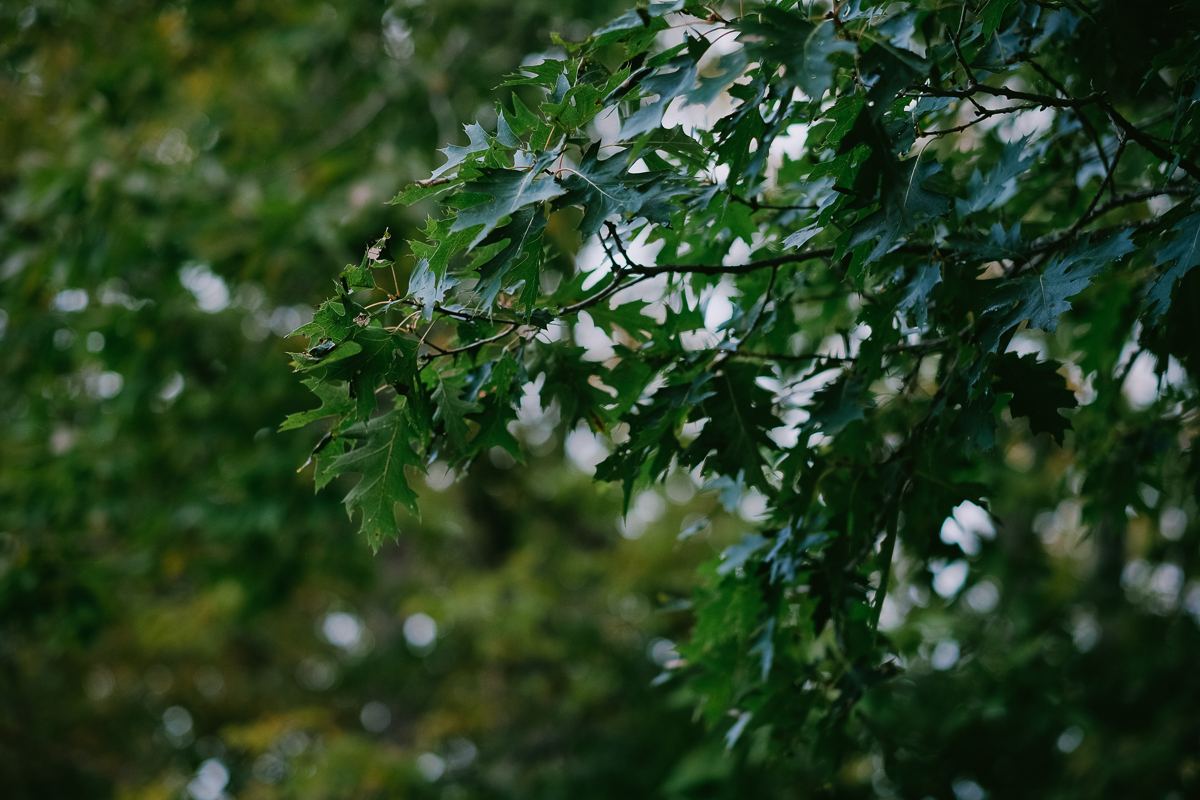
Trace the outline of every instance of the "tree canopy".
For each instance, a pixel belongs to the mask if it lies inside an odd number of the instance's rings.
[[[1200,779],[1198,562],[1195,363],[1198,10],[1184,1],[1149,10],[1128,0],[616,4],[532,0],[168,3],[39,0],[0,8],[0,634],[0,786],[5,797],[164,798],[933,798],[1190,797]]]
[[[432,462],[462,471],[485,459],[522,459],[514,431],[529,397],[608,451],[594,476],[621,486],[625,505],[680,470],[758,523],[701,570],[691,635],[661,679],[679,687],[728,746],[793,764],[830,787],[861,757],[879,792],[980,797],[1041,786],[1011,765],[1094,758],[1085,778],[1066,768],[1061,776],[1110,793],[1153,775],[1164,793],[1192,774],[1171,748],[1137,747],[1138,757],[1103,758],[1130,734],[1132,720],[1112,717],[1088,691],[1066,695],[1067,676],[1119,651],[1144,653],[1146,672],[1115,697],[1135,717],[1164,682],[1189,698],[1198,686],[1175,658],[1198,643],[1184,608],[1200,615],[1200,588],[1193,587],[1195,295],[1197,285],[1196,43],[1200,21],[1187,3],[1149,17],[1127,3],[756,3],[721,8],[673,0],[632,10],[508,78],[512,94],[430,175],[395,198],[432,211],[422,236],[396,246],[382,238],[339,275],[336,292],[297,333],[311,337],[293,363],[323,404],[284,425],[334,417],[313,455],[317,487],[348,473],[362,476],[343,500],[373,548],[400,534],[395,503],[419,511],[409,480]],[[1034,721],[1022,714],[1013,669],[1053,706]],[[918,704],[942,702],[945,716],[915,713]],[[999,759],[985,742],[1005,738]]]

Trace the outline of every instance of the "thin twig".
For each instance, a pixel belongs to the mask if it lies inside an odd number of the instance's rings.
[[[1016,101],[1023,101],[1033,103],[1040,107],[1078,108],[1088,105],[1103,103],[1103,98],[1097,92],[1082,98],[1058,98],[1048,95],[1019,91],[1006,86],[992,87],[985,84],[975,83],[962,90],[942,89],[931,87],[914,87],[912,91],[918,94],[906,96],[918,98],[927,97],[947,97],[963,99],[969,99],[976,94],[981,93]]]
[[[631,269],[629,273],[647,276],[657,275],[667,273],[712,275],[712,276],[745,274],[766,268],[812,260],[831,259],[836,253],[836,248],[830,247],[806,250],[732,266],[720,265],[702,265],[672,264],[652,265]],[[895,248],[892,252],[927,254],[933,249],[932,245],[906,245]]]
[[[625,262],[627,267],[630,268],[641,266],[631,260],[623,244],[615,224],[611,222],[606,222],[605,224],[613,241],[615,246],[620,253]]]
[[[652,276],[647,275],[639,275],[634,280],[623,283],[618,278],[607,288],[590,297],[571,305],[559,308],[558,316],[564,316],[578,312],[596,304],[611,296],[622,289],[632,287]]]
[[[476,314],[471,312],[446,308],[439,304],[435,304],[433,308],[434,312],[447,316],[466,321],[472,321],[516,325],[524,324],[524,320],[516,320],[490,315]],[[411,300],[406,299],[398,301],[389,301],[415,308],[424,308],[424,304]]]
[[[425,357],[426,363],[431,363],[434,359],[449,355],[453,355],[464,352],[476,349],[492,342],[497,341],[514,332],[520,326],[517,324],[512,324],[503,331],[490,337],[485,338],[460,347],[449,349],[444,349],[428,343],[428,345],[440,351],[438,354]]]
[[[859,359],[855,356],[833,356],[810,353],[794,355],[773,353],[765,353],[749,351],[738,351],[735,356],[754,358],[765,360],[794,361],[801,361],[822,360],[851,363]],[[910,353],[914,352],[921,353],[936,350],[950,342],[950,337],[940,337],[936,339],[924,340],[911,344],[907,343],[890,345],[883,348],[884,354]]]
[[[952,43],[959,61],[962,65],[968,79],[969,85],[975,85],[978,83],[964,56],[960,47],[958,39],[950,30],[949,26],[946,26],[946,32],[948,37]],[[965,6],[963,12],[965,17]]]
[[[1043,107],[1078,108],[1094,104],[1099,106],[1110,118],[1116,127],[1124,131],[1128,138],[1136,142],[1161,161],[1172,164],[1178,160],[1178,165],[1194,178],[1200,181],[1200,166],[1181,156],[1177,156],[1157,143],[1151,136],[1141,130],[1116,110],[1099,92],[1080,98],[1069,97],[1061,98],[1016,90],[1006,86],[994,87],[976,83],[963,90],[951,90],[928,87],[915,87],[916,97],[947,97],[967,99],[978,93],[1014,100],[1031,102]]]
[[[1089,133],[1096,145],[1097,151],[1107,174],[1110,169],[1109,163],[1099,133],[1083,113],[1077,113],[1078,117],[1082,126]],[[1061,94],[1065,97],[1070,97],[1070,93],[1065,86],[1055,78],[1044,68],[1030,58],[1025,58],[1026,62],[1046,80]]]
[[[820,207],[816,204],[800,205],[777,205],[760,202],[752,198],[744,198],[732,192],[727,192],[728,196],[735,202],[745,205],[754,211],[765,210],[775,210],[779,211],[792,210],[816,210]]]
[[[936,137],[940,138],[948,134],[961,132],[979,124],[990,117],[1021,111],[1037,109],[1038,105],[1031,105],[1014,106],[998,109],[989,109],[983,108],[975,113],[977,118],[968,123],[950,128],[931,131],[922,131],[918,127],[917,138],[930,137]]]
[[[1181,186],[1163,186],[1140,190],[1117,196],[1108,202],[1095,209],[1088,221],[1102,217],[1107,212],[1119,207],[1144,201],[1156,197],[1166,195],[1187,197],[1196,191],[1195,187]]]
[[[1178,166],[1182,168],[1195,179],[1200,180],[1200,167],[1188,159],[1178,156],[1165,149],[1118,112],[1104,99],[1100,97],[1100,105],[1114,123],[1123,130],[1129,138],[1136,142],[1153,155],[1165,163],[1172,164],[1178,159]]]
[[[614,272],[615,276],[619,278],[621,272],[621,268],[617,261],[616,257],[613,253],[603,235],[598,235],[598,239],[608,258],[610,263],[613,264]]]
[[[1127,141],[1124,135],[1119,134],[1119,144],[1110,167],[1084,215],[1072,226],[1069,232],[1073,234],[1078,232],[1092,216],[1107,185],[1115,185],[1114,175]]]
[[[651,265],[631,270],[634,274],[649,276],[667,273],[717,275],[735,275],[746,274],[760,269],[774,267],[785,264],[801,262],[811,260],[831,258],[835,253],[835,248],[830,247],[787,254],[772,258],[749,262],[743,265],[730,266],[720,265],[697,265],[671,264]]]

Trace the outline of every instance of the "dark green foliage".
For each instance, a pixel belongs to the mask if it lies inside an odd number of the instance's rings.
[[[476,125],[439,172],[443,215],[411,249],[421,257],[447,252],[432,284],[422,260],[411,296],[371,307],[370,320],[419,345],[411,391],[438,408],[426,427],[411,430],[418,447],[465,468],[495,441],[500,419],[527,393],[605,438],[611,453],[595,474],[622,487],[628,512],[633,494],[686,469],[757,524],[703,571],[686,658],[665,674],[736,753],[817,779],[812,796],[867,796],[870,781],[880,796],[1058,796],[1069,779],[1061,760],[1091,737],[1087,758],[1103,760],[1122,734],[1086,703],[1044,711],[1028,736],[1042,738],[1034,775],[981,766],[954,748],[957,725],[991,748],[990,714],[1026,714],[1016,683],[1037,672],[1033,650],[1073,665],[1089,650],[1064,632],[1101,613],[1126,626],[1156,590],[1177,631],[1172,646],[1194,647],[1197,631],[1179,612],[1193,564],[1195,385],[1192,373],[1197,220],[1195,129],[1200,21],[1192,4],[1170,4],[1152,21],[1130,3],[866,3],[754,3],[719,9],[679,1],[632,11],[509,81],[542,92],[537,102],[496,109],[495,134]],[[943,684],[988,674],[982,705],[947,704],[948,723],[906,731],[901,712],[957,662]],[[516,364],[504,392],[467,395],[459,388],[503,364]],[[1158,514],[1170,514],[1188,543],[1184,550],[1146,543]],[[602,273],[589,277],[574,256],[575,235],[603,254]],[[1187,739],[1188,758],[1164,787],[1194,786],[1196,742]],[[1124,791],[1124,773],[1116,769],[1095,781],[1095,795]],[[1069,528],[1073,539],[1047,555],[1030,530],[1049,542]],[[1021,621],[1007,626],[989,614],[999,601]],[[414,329],[399,319],[419,306],[426,321]],[[1009,661],[992,665],[989,649],[1015,648]],[[1190,589],[1187,609],[1200,617],[1200,589]],[[1064,731],[1051,755],[1045,737]],[[474,230],[465,248],[452,234]]]
[[[7,800],[191,800],[190,785],[213,758],[229,770],[223,796],[262,800],[305,798],[643,797],[668,781],[713,788],[713,780],[676,766],[707,743],[687,711],[659,704],[647,644],[657,636],[681,637],[687,615],[649,613],[659,594],[686,596],[695,565],[712,551],[700,537],[681,552],[623,540],[616,532],[620,498],[596,497],[586,476],[543,449],[521,470],[493,466],[486,454],[497,445],[520,457],[524,430],[508,431],[524,381],[514,357],[443,379],[469,411],[468,442],[486,455],[466,482],[417,484],[421,521],[392,501],[409,496],[395,464],[429,457],[412,446],[429,426],[453,434],[416,370],[417,342],[354,320],[368,311],[363,289],[377,279],[398,295],[408,287],[412,263],[400,242],[420,236],[426,210],[384,203],[443,161],[434,151],[529,52],[547,47],[551,29],[590,30],[624,7],[580,0],[444,0],[414,3],[296,0],[184,3],[82,1],[0,4],[0,750],[0,795]],[[349,494],[354,513],[392,534],[401,519],[406,544],[372,557],[340,503]],[[434,647],[410,649],[402,625],[420,611],[440,626]],[[357,621],[360,638],[354,647],[334,645],[322,626],[337,613]],[[380,732],[363,725],[368,702],[391,709],[391,724]],[[423,256],[444,288],[453,247]],[[449,766],[436,782],[417,769],[423,753]],[[761,788],[770,782],[730,763],[722,774]],[[372,244],[389,228],[396,265]],[[303,336],[287,336],[333,292]],[[688,510],[674,506],[661,521],[676,528]],[[309,371],[297,377],[286,367],[287,351]],[[315,422],[316,436],[276,430]],[[335,286],[325,265],[350,265]]]
[[[1188,797],[1200,794],[1200,571],[1196,383],[1200,360],[1198,14],[1195,3],[981,1],[656,3],[629,10],[576,1],[98,3],[41,1],[0,7],[0,762],[5,797],[189,798],[214,794],[189,782],[228,767],[226,794],[240,798],[871,798]],[[437,637],[421,643],[420,611],[438,621]]]

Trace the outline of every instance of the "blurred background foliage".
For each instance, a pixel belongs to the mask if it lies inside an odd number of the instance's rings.
[[[524,438],[533,453],[529,470],[501,462],[454,484],[444,473],[422,499],[424,517],[402,544],[373,557],[346,517],[336,486],[314,497],[310,475],[296,473],[314,442],[309,434],[275,432],[286,413],[307,405],[307,390],[289,373],[286,334],[306,319],[332,276],[384,228],[412,238],[423,217],[383,202],[438,163],[435,148],[460,138],[459,122],[491,108],[492,89],[527,55],[546,48],[551,30],[581,37],[622,5],[569,0],[386,2],[51,2],[0,4],[0,624],[0,793],[9,798],[338,797],[607,797],[649,794],[671,777],[683,789],[733,769],[719,761],[676,765],[704,735],[651,684],[687,619],[658,609],[688,594],[696,562],[714,552],[701,536],[682,549],[674,540],[694,489],[684,477],[672,501],[657,495],[642,502],[654,529],[636,543],[617,532],[618,502],[590,488],[588,453],[564,461],[562,435],[532,407]]]
[[[500,456],[459,477],[434,469],[404,538],[373,556],[344,513],[337,485],[315,496],[302,465],[316,435],[275,432],[286,414],[312,404],[287,366],[288,332],[306,320],[338,270],[388,227],[397,240],[415,236],[423,215],[384,202],[440,162],[434,148],[463,139],[458,122],[489,117],[499,80],[559,31],[576,40],[628,3],[575,0],[177,3],[52,1],[0,4],[0,772],[5,798],[266,798],[930,797],[983,800],[982,782],[1006,797],[1183,797],[1200,779],[1197,590],[1195,476],[1185,472],[1180,443],[1156,431],[1157,397],[1092,409],[1074,419],[1079,435],[1111,436],[1110,459],[1088,473],[1129,490],[1113,501],[1129,520],[1120,537],[1088,536],[1076,501],[1083,475],[1071,454],[1019,421],[1004,424],[987,479],[997,490],[991,518],[968,506],[941,529],[943,560],[899,578],[883,622],[907,657],[905,676],[869,691],[847,732],[832,732],[818,756],[843,763],[836,787],[807,784],[808,754],[766,766],[755,743],[731,753],[692,716],[695,698],[656,679],[687,635],[697,566],[750,528],[755,509],[727,515],[683,473],[636,500],[630,520],[618,523],[618,491],[592,487],[593,439],[566,431],[532,402],[519,430],[531,464],[519,469]],[[1117,279],[1082,296],[1080,306],[1099,311],[1133,289]],[[676,541],[702,515],[712,527]]]

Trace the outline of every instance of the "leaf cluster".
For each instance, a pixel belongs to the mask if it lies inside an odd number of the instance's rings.
[[[318,484],[346,471],[364,476],[346,499],[374,546],[397,530],[386,503],[409,502],[402,471],[441,459],[461,470],[494,447],[521,458],[510,432],[524,394],[558,408],[566,427],[587,426],[611,445],[595,476],[621,485],[626,500],[678,469],[691,472],[730,509],[762,501],[759,525],[707,570],[681,672],[703,715],[735,746],[748,730],[831,763],[853,709],[894,674],[901,654],[879,625],[897,565],[941,563],[958,552],[939,536],[943,521],[966,501],[988,508],[1010,420],[1020,418],[1051,447],[1071,447],[1083,472],[1101,474],[1116,452],[1097,420],[1120,413],[1132,354],[1145,350],[1159,365],[1195,363],[1194,296],[1200,262],[1195,128],[1199,54],[1187,41],[1197,22],[1192,9],[1174,9],[1175,28],[1156,28],[1151,37],[1169,47],[1137,76],[1091,69],[1114,45],[1099,13],[1075,3],[750,3],[732,20],[706,6],[675,0],[638,8],[510,78],[492,130],[473,123],[431,178],[398,194],[396,202],[440,205],[412,252],[408,293],[394,295],[384,279],[364,306],[355,267],[305,332],[318,338],[295,362],[326,405],[295,420],[333,415],[331,453],[317,455]],[[1172,397],[1168,428],[1187,437],[1196,401],[1189,371]],[[1120,506],[1100,482],[1085,503],[1097,520]]]

